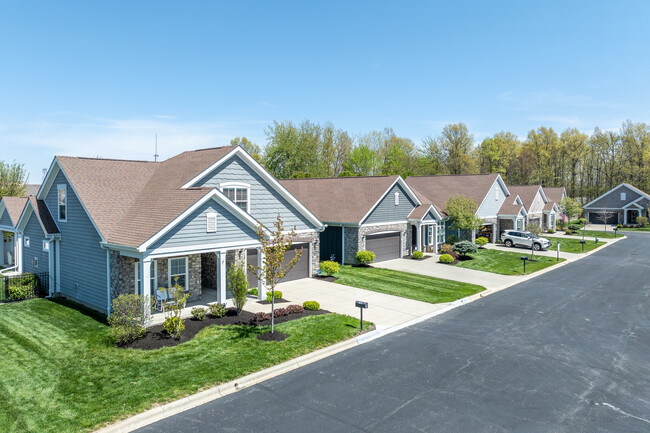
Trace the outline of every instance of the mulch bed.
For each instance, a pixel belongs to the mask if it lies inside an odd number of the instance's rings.
[[[320,280],[330,282],[334,282],[339,279],[337,278],[339,277],[329,276],[316,276],[313,278]]]
[[[414,258],[411,256],[407,256],[407,258],[414,260],[415,260],[419,261],[428,259],[434,257],[431,255],[426,255],[422,257],[424,258],[419,259],[415,258]]]
[[[274,331],[272,334],[270,331],[265,333],[257,335],[257,338],[262,341],[282,341],[288,338],[289,337],[288,335],[278,331]]]
[[[275,301],[275,303],[284,303],[291,302],[283,298],[276,298]],[[259,304],[265,305],[269,305],[272,303],[266,300],[260,300],[256,302]]]
[[[243,310],[241,315],[237,316],[235,308],[230,308],[224,317],[216,319],[208,316],[202,321],[191,318],[184,319],[185,328],[182,332],[179,340],[173,338],[159,325],[148,328],[146,334],[140,339],[126,345],[120,346],[122,348],[149,350],[175,346],[189,341],[195,337],[201,330],[209,326],[216,325],[238,325],[258,327],[267,326],[271,324],[271,320],[257,321],[254,320],[254,314]],[[305,310],[301,313],[274,318],[274,324],[286,322],[308,316],[326,314],[331,312],[325,310]]]
[[[373,268],[373,266],[368,264],[355,264],[351,266],[354,266],[352,267],[369,268]]]

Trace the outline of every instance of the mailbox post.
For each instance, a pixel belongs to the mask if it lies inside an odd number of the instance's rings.
[[[525,276],[526,270],[526,261],[530,259],[529,258],[528,256],[522,256],[520,257],[523,262],[523,272]]]
[[[356,301],[355,304],[356,307],[360,308],[360,327],[362,331],[363,329],[363,310],[368,308],[368,303],[363,301]]]
[[[582,247],[582,251],[584,254],[584,247],[586,242],[585,240],[581,240],[580,242]]]

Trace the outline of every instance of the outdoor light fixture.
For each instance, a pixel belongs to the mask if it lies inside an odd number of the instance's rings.
[[[586,242],[585,240],[581,240],[580,242],[582,246],[582,251],[584,254],[584,247]]]
[[[526,271],[526,261],[530,259],[529,258],[528,256],[522,256],[520,257],[523,262],[523,266],[524,270],[523,272],[525,275]]]
[[[368,303],[363,301],[356,301],[355,304],[356,307],[360,308],[360,325],[362,331],[363,329],[363,310],[368,308]]]

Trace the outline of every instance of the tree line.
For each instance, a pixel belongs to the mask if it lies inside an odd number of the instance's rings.
[[[622,182],[628,182],[646,191],[650,190],[650,126],[645,123],[625,122],[618,131],[601,130],[597,126],[590,136],[574,128],[568,128],[560,133],[549,127],[542,127],[529,131],[525,138],[521,139],[511,132],[501,131],[477,144],[465,123],[447,124],[438,136],[425,138],[418,144],[409,138],[399,136],[391,127],[354,137],[330,123],[319,124],[306,120],[296,125],[292,121],[274,122],[265,130],[267,144],[262,148],[244,138],[236,138],[231,143],[241,145],[275,176],[281,178],[390,175],[399,174],[405,177],[414,175],[498,173],[510,184],[541,184],[548,187],[565,186],[570,196],[579,198],[583,202],[589,201]]]

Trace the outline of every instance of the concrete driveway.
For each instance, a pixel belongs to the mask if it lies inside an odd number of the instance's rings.
[[[283,297],[293,304],[301,304],[305,301],[318,301],[322,309],[359,318],[359,309],[355,307],[355,300],[367,301],[370,307],[364,311],[364,319],[373,322],[380,329],[401,324],[424,315],[445,308],[449,303],[432,304],[343,285],[325,281],[315,278],[308,278],[279,284],[277,290],[282,291]],[[263,311],[270,310],[270,306],[260,306],[266,309]],[[257,310],[259,304],[253,304]]]

